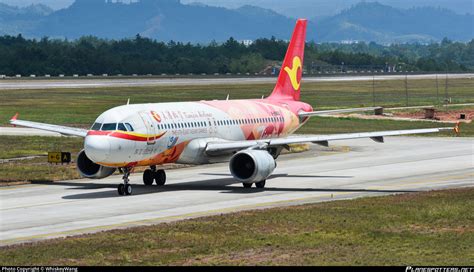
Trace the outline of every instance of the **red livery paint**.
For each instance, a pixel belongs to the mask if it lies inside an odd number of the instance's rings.
[[[88,132],[87,136],[106,136],[123,139],[127,140],[145,142],[151,140],[156,140],[162,137],[166,132],[158,135],[142,135],[134,134],[129,132],[115,131],[94,131],[92,130]]]
[[[300,85],[302,77],[305,45],[306,33],[307,20],[303,19],[299,19],[295,27],[294,32],[287,51],[278,79],[277,83],[269,99],[282,100],[289,100],[300,101]]]

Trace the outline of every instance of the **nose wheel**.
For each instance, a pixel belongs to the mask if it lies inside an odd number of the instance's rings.
[[[130,168],[124,168],[123,171],[124,174],[122,180],[123,178],[123,183],[118,185],[118,194],[122,196],[127,195],[131,195],[133,191],[132,188],[132,187],[129,183],[129,176],[131,172],[134,169]]]

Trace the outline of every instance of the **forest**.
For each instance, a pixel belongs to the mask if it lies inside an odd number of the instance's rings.
[[[0,36],[0,75],[57,75],[88,74],[99,75],[104,74],[115,75],[119,74],[128,75],[135,74],[142,75],[151,74],[155,75],[168,74],[261,73],[270,67],[279,67],[289,44],[285,41],[274,39],[259,39],[247,46],[231,37],[224,43],[195,44],[170,41],[166,43],[139,36],[130,39],[110,40],[88,36],[75,40],[67,40],[43,38],[39,39],[26,39],[20,35],[14,36]],[[421,44],[398,44],[384,45],[363,42],[350,44],[330,43],[317,44],[308,41],[305,56],[305,71],[313,73],[324,67],[331,67],[345,71],[346,67],[368,69],[384,69],[389,66],[399,67],[398,70],[420,72],[462,72],[474,70],[474,39],[466,43],[444,39],[441,43]]]

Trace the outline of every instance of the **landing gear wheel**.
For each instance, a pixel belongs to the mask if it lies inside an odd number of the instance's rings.
[[[252,187],[252,183],[243,183],[243,187],[246,188],[251,188]]]
[[[256,187],[261,189],[264,188],[265,188],[266,180],[265,180],[255,183]]]
[[[119,184],[118,187],[118,194],[122,196],[125,195],[125,185],[123,184]]]
[[[125,195],[131,195],[132,193],[132,188],[130,184],[129,183],[129,178],[130,174],[133,170],[133,167],[125,167],[127,168],[123,168],[123,183],[118,185],[118,194],[122,196]]]
[[[164,170],[159,170],[154,173],[154,177],[155,181],[158,186],[162,186],[165,185],[166,181],[166,174]]]
[[[127,195],[131,195],[132,193],[132,186],[130,184],[126,184],[125,187],[125,194]]]
[[[150,186],[153,185],[154,178],[154,174],[156,174],[150,169],[148,169],[144,171],[143,176],[143,181],[146,186]]]

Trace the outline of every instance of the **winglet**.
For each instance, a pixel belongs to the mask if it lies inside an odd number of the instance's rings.
[[[19,115],[19,113],[16,113],[10,120],[10,122],[16,121]],[[16,125],[13,125],[13,127],[16,127]]]
[[[455,128],[454,126],[454,131],[458,137],[460,134],[460,126],[461,122],[458,121],[456,124]]]
[[[17,113],[9,120],[12,121],[16,121],[19,115],[19,113]]]

